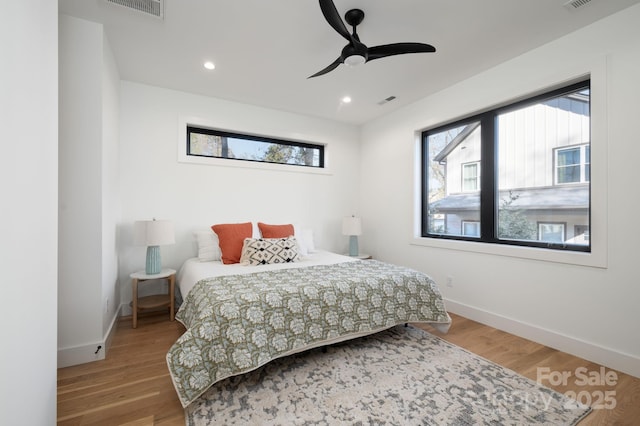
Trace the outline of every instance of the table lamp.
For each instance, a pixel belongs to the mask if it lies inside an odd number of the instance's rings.
[[[148,276],[161,273],[161,260],[160,245],[166,245],[175,243],[174,227],[172,222],[167,220],[153,220],[147,221],[136,221],[134,224],[134,244],[140,246],[147,246],[145,272]]]
[[[358,246],[358,236],[362,234],[361,219],[352,215],[351,217],[344,217],[342,225],[342,234],[345,235],[350,236],[349,249],[349,256],[358,256],[359,251]]]

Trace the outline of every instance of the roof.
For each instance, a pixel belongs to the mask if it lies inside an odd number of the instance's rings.
[[[510,191],[516,198],[511,207],[527,210],[564,209],[562,210],[588,209],[590,200],[589,184],[579,184],[577,185],[565,185],[561,186],[506,190],[501,190],[499,194],[501,203],[508,199]],[[480,197],[478,192],[472,193],[464,193],[452,194],[432,204],[432,207],[437,208],[440,212],[459,211],[471,211],[480,209]]]
[[[479,121],[472,123],[468,125],[450,142],[435,156],[433,161],[438,162],[442,162],[446,161],[446,157],[461,143],[480,125]]]

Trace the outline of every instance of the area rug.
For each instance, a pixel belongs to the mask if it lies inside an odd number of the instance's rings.
[[[216,384],[185,410],[187,425],[389,425],[574,425],[590,412],[590,408],[579,404],[561,394],[417,328],[398,326],[381,333],[279,359],[250,373],[230,378]]]

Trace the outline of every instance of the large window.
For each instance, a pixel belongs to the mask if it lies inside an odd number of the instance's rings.
[[[188,156],[210,157],[258,162],[273,163],[320,168],[324,168],[324,145],[313,144],[275,139],[271,138],[233,133],[212,129],[187,126],[187,144],[186,148]]]
[[[590,251],[590,92],[590,81],[578,83],[423,132],[422,145],[423,170],[422,215],[422,236],[427,237],[583,251]]]

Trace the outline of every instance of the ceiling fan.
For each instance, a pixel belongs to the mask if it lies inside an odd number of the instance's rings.
[[[325,68],[307,78],[312,78],[325,74],[337,68],[342,63],[351,66],[362,64],[369,61],[394,55],[413,53],[434,52],[437,50],[430,44],[408,42],[402,43],[397,43],[368,47],[361,42],[356,31],[356,26],[361,23],[365,15],[363,11],[359,9],[352,9],[346,12],[345,16],[345,20],[353,29],[353,33],[349,33],[336,8],[332,0],[319,0],[320,7],[325,18],[331,27],[335,30],[349,42],[342,50],[341,54],[335,61]]]

